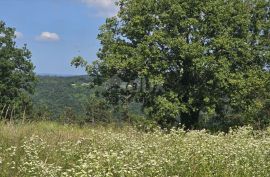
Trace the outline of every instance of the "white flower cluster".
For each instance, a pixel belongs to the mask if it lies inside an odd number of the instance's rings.
[[[250,127],[245,127],[231,132],[227,134],[220,133],[213,136],[205,131],[194,131],[186,132],[182,130],[172,130],[169,134],[159,130],[149,133],[139,132],[131,128],[125,128],[121,130],[110,128],[106,129],[102,128],[80,129],[80,138],[73,138],[71,132],[67,129],[54,131],[55,137],[40,133],[37,135],[27,136],[20,140],[3,143],[5,141],[0,141],[0,176],[29,176],[54,177],[58,176],[67,177],[82,177],[95,176],[95,177],[112,176],[190,176],[269,176],[270,172],[270,131],[260,132],[253,131]],[[0,135],[4,137],[3,132],[0,131]]]

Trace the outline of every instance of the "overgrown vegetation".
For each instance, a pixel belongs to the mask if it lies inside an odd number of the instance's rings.
[[[41,176],[39,177],[71,176],[75,177],[98,176],[163,176],[195,176],[199,177],[204,176],[244,176],[248,177],[257,176],[269,176],[270,170],[270,129],[264,132],[258,131],[253,131],[251,127],[245,127],[231,131],[227,134],[221,133],[213,135],[209,134],[205,131],[191,131],[187,132],[181,129],[177,130],[172,130],[168,133],[158,129],[150,133],[146,133],[139,131],[127,126],[120,128],[115,128],[114,126],[98,127],[86,127],[82,128],[72,125],[65,126],[50,122],[38,122],[40,123],[22,124],[17,125],[0,123],[0,176],[6,177]]]

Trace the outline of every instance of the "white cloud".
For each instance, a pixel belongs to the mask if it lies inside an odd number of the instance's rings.
[[[17,37],[18,39],[23,37],[23,33],[16,31],[15,32],[16,39]]]
[[[60,40],[60,38],[58,34],[49,32],[43,32],[35,39],[42,41],[56,41]]]
[[[90,7],[94,7],[97,8],[98,14],[98,15],[107,16],[105,17],[109,16],[112,16],[116,14],[118,10],[118,8],[115,4],[115,2],[118,0],[79,0],[82,2],[90,6]]]

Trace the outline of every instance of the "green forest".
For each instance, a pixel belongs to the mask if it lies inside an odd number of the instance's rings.
[[[35,92],[32,96],[33,105],[35,110],[41,114],[46,113],[51,117],[55,119],[59,118],[59,117],[63,111],[68,108],[72,108],[76,114],[81,115],[83,114],[83,106],[87,101],[88,97],[92,92],[88,85],[90,81],[88,76],[74,76],[70,77],[48,76],[37,76],[38,81],[35,90]]]
[[[7,26],[0,18],[0,176],[8,177],[23,176],[135,176],[269,176],[270,172],[270,2],[266,0],[205,0],[201,1],[187,0],[119,0],[116,4],[120,9],[115,16],[107,18],[104,24],[100,26],[97,38],[100,43],[96,61],[91,62],[79,55],[70,59],[70,65],[75,68],[84,68],[85,76],[48,76],[35,74],[35,67],[31,59],[31,52],[26,45],[19,48],[16,44],[16,28]]]

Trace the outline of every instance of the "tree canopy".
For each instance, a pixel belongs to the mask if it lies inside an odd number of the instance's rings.
[[[139,88],[135,97],[142,101],[145,113],[161,125],[175,125],[179,123],[185,124],[186,128],[192,128],[197,126],[202,115],[206,115],[214,117],[225,118],[231,115],[239,115],[249,123],[248,115],[259,111],[264,108],[269,97],[269,89],[270,39],[270,2],[266,0],[203,0],[199,1],[189,0],[121,0],[117,3],[120,9],[116,16],[107,19],[105,24],[101,26],[98,38],[101,42],[101,47],[98,53],[98,60],[93,64],[88,66],[83,62],[91,76],[96,77],[98,81],[108,79],[116,75],[125,82],[144,81]]]
[[[30,103],[29,93],[32,93],[34,88],[35,82],[34,66],[30,60],[31,53],[26,47],[18,48],[15,41],[15,29],[6,26],[4,22],[0,21],[0,107],[1,115],[5,112],[12,114],[16,109],[21,109],[19,110],[27,109]]]

